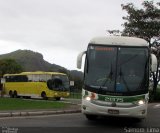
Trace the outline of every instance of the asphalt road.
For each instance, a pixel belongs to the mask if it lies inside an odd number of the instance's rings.
[[[148,115],[147,119],[142,121],[143,122],[139,122],[134,119],[124,118],[118,118],[108,117],[100,119],[96,121],[88,121],[81,113],[73,114],[66,114],[47,116],[38,116],[30,117],[4,118],[0,118],[0,122],[1,132],[6,133],[10,133],[4,131],[14,131],[14,133],[26,133],[30,132],[43,133],[48,133],[52,132],[59,133],[68,133],[72,132],[76,133],[83,132],[88,133],[86,132],[111,133],[113,132],[118,133],[132,133],[136,132],[151,133],[160,133],[160,104],[158,103],[153,103],[155,104],[150,104],[148,110]]]

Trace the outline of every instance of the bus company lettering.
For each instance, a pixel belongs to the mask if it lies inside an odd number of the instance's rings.
[[[122,103],[123,102],[123,98],[111,97],[105,97],[105,101],[110,102],[117,102]]]
[[[106,47],[96,47],[95,50],[100,51],[114,51],[114,48]]]

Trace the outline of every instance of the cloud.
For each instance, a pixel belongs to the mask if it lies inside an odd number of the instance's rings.
[[[26,49],[33,50],[37,52],[41,52],[44,56],[44,60],[45,59],[51,63],[61,65],[69,69],[75,69],[76,59],[77,54],[83,50],[86,50],[87,45],[90,39],[95,36],[102,36],[106,35],[106,30],[111,29],[122,29],[121,23],[123,23],[122,16],[125,14],[122,10],[120,4],[130,2],[135,2],[134,0],[114,0],[110,1],[102,0],[22,0],[0,0],[0,48],[1,46],[0,54],[3,54],[12,50],[21,49]],[[136,3],[137,5],[142,2],[138,1]]]

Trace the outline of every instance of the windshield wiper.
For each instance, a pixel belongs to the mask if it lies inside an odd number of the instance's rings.
[[[104,82],[104,85],[103,83],[102,87],[105,86],[105,85],[109,79],[110,83],[111,82],[113,74],[112,66],[112,62],[111,64],[111,67],[110,72],[108,76]]]
[[[103,88],[101,87],[104,87],[107,82],[110,81],[111,83],[113,74],[112,66],[112,64],[111,62],[110,72],[108,76],[107,76],[105,80],[102,84],[101,86],[100,84],[99,91],[101,92]]]
[[[121,76],[123,81],[123,82],[125,86],[127,89],[127,91],[131,91],[130,90],[127,84],[127,83],[124,78],[124,75],[121,70],[121,66],[120,69],[119,76],[121,81]],[[119,81],[119,83],[120,83],[120,82]]]
[[[127,90],[127,91],[131,91],[130,90],[125,79],[124,80],[124,75],[121,70],[121,66],[129,62],[134,59],[134,58],[138,56],[138,54],[137,54],[133,56],[121,64],[119,66],[120,70],[119,74],[120,80],[122,76],[122,78],[123,82]]]

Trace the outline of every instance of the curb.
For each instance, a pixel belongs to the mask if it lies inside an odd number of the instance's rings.
[[[9,112],[5,113],[7,112],[3,113],[0,113],[0,118],[7,117],[11,117],[26,116],[34,116],[47,115],[62,114],[78,113],[82,112],[80,111],[82,110],[60,110],[58,111],[35,111],[37,112],[33,111],[29,111],[25,112],[26,111],[20,112]]]

